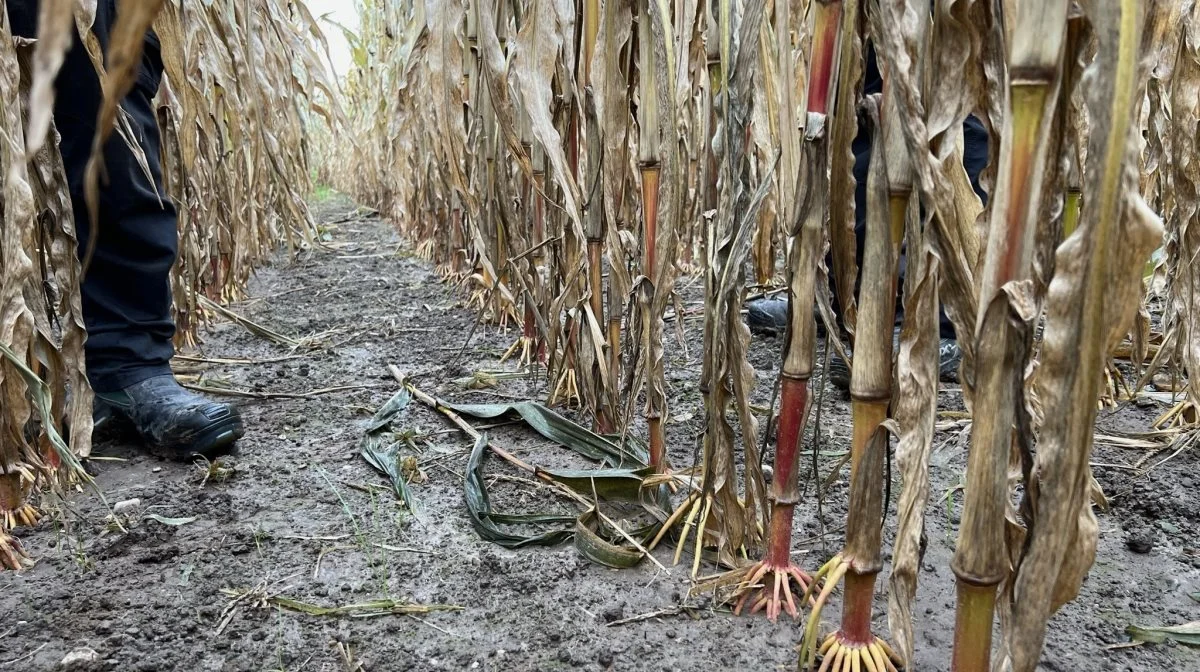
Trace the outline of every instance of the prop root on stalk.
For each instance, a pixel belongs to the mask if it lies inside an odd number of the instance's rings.
[[[770,498],[772,509],[766,558],[750,569],[734,611],[739,615],[748,604],[752,613],[763,609],[772,622],[784,611],[795,620],[800,616],[792,589],[793,580],[800,594],[809,595],[813,586],[812,577],[791,562],[790,555],[794,509],[799,500],[798,482],[800,446],[809,405],[809,382],[813,369],[816,340],[816,328],[813,312],[817,271],[822,246],[828,188],[828,141],[824,133],[832,81],[838,62],[838,32],[842,11],[842,2],[821,0],[814,6],[812,60],[814,68],[807,92],[807,114],[803,151],[808,177],[805,186],[803,211],[796,222],[786,222],[792,228],[789,261],[789,326],[782,367],[780,414]]]
[[[903,210],[900,199],[889,199],[883,134],[880,127],[879,96],[866,99],[866,108],[874,129],[867,192],[867,229],[859,296],[858,337],[852,364],[850,388],[853,420],[850,491],[845,551],[821,569],[828,578],[809,619],[801,649],[801,661],[811,668],[818,650],[816,643],[820,614],[829,594],[840,580],[846,581],[840,630],[824,639],[819,649],[824,652],[821,670],[891,669],[892,660],[899,661],[888,645],[872,633],[871,620],[876,578],[883,567],[881,558],[884,473],[889,434],[885,428],[892,391],[892,358],[899,232],[903,231]]]

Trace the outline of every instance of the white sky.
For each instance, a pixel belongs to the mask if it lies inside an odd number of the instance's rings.
[[[351,69],[353,62],[350,49],[340,29],[322,20],[322,16],[328,15],[328,18],[339,23],[353,31],[358,31],[358,19],[354,0],[303,0],[326,34],[336,78],[341,79]]]

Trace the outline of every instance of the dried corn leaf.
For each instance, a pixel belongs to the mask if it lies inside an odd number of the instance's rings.
[[[1133,116],[1138,98],[1137,48],[1140,42],[1141,8],[1133,0],[1088,5],[1087,10],[1099,42],[1096,59],[1087,72],[1090,137],[1084,188],[1089,195],[1077,231],[1058,248],[1055,277],[1049,288],[1038,394],[1046,411],[1031,482],[1027,484],[1029,540],[1015,579],[1014,625],[1009,643],[1014,671],[1032,672],[1040,656],[1047,620],[1060,605],[1074,597],[1094,557],[1098,530],[1089,500],[1090,457],[1096,405],[1109,335],[1136,310],[1137,293],[1129,288],[1140,284],[1142,265],[1161,234],[1162,224],[1137,195],[1137,165],[1124,160],[1138,150]]]
[[[601,9],[602,19],[591,64],[592,90],[602,148],[592,148],[603,152],[604,159],[601,163],[601,191],[603,202],[606,252],[609,260],[611,297],[627,297],[633,288],[627,258],[620,237],[621,210],[624,198],[632,183],[631,159],[636,157],[636,152],[631,152],[629,131],[632,122],[620,62],[622,48],[630,41],[632,16],[629,0],[603,0]],[[610,303],[610,314],[618,308]]]
[[[580,470],[538,468],[537,471],[583,495],[590,497],[594,494],[605,500],[616,500],[637,501],[642,491],[644,479],[654,472],[648,466],[636,469],[626,468],[592,469]]]
[[[577,551],[586,558],[601,565],[617,569],[629,568],[638,564],[644,556],[640,551],[628,549],[605,540],[597,531],[603,524],[602,519],[597,515],[596,510],[592,509],[582,514],[577,520],[574,532],[574,541]]]
[[[888,597],[888,624],[898,651],[911,669],[914,649],[913,610],[920,567],[925,512],[929,497],[929,463],[936,423],[939,351],[938,304],[939,263],[915,219],[910,217],[906,249],[922,251],[909,255],[905,279],[904,318],[896,368],[896,388],[893,417],[898,427],[898,443],[895,450],[895,462],[901,478],[901,489],[897,509],[897,528],[893,548]]]
[[[1195,130],[1200,123],[1200,6],[1191,3],[1176,38],[1179,50],[1173,73],[1170,92],[1171,143],[1173,154],[1171,175],[1174,207],[1169,216],[1168,268],[1167,303],[1164,318],[1167,330],[1180,330],[1179,363],[1192,382],[1187,395],[1193,404],[1200,403],[1200,386],[1194,382],[1200,378],[1200,269],[1195,261],[1200,251],[1200,141]]]
[[[1160,644],[1169,640],[1190,646],[1200,646],[1200,620],[1175,626],[1147,627],[1131,625],[1125,629],[1133,641]]]
[[[400,450],[403,446],[403,442],[389,442],[386,437],[376,434],[368,433],[360,443],[360,453],[367,463],[387,477],[392,485],[395,496],[411,511],[416,511],[416,502],[409,487],[408,477],[404,472]]]
[[[917,60],[924,47],[918,42],[928,3],[918,0],[879,0],[879,12],[869,12],[874,43],[896,93],[896,108],[922,199],[930,212],[934,229],[930,238],[941,259],[943,273],[942,292],[947,314],[954,324],[964,356],[965,386],[969,391],[974,361],[973,337],[978,307],[975,289],[975,269],[980,259],[981,242],[970,212],[978,212],[978,199],[961,176],[961,157],[958,153],[963,121],[983,97],[984,88],[1000,86],[1004,48],[997,43],[996,22],[990,3],[973,0],[949,0],[935,4],[927,58]],[[929,73],[930,90],[924,92],[925,73]]]
[[[30,93],[29,113],[26,135],[26,152],[31,155],[36,154],[46,139],[54,107],[54,80],[72,43],[74,32],[74,10],[75,0],[41,0],[37,5],[39,10],[37,44],[34,53],[34,68]]]
[[[0,89],[13,93],[0,101],[0,333],[0,513],[12,513],[25,507],[33,489],[62,493],[62,486],[72,479],[90,483],[72,448],[85,455],[89,443],[91,426],[91,392],[82,373],[84,336],[78,298],[78,265],[67,188],[60,161],[47,147],[31,155],[26,150],[27,120],[34,111],[29,107],[48,103],[29,99],[34,67],[31,42],[11,35],[6,11],[0,8]],[[0,568],[18,568],[27,560],[0,522]],[[78,432],[69,448],[62,438],[63,420],[78,421]],[[64,408],[67,390],[74,389],[74,404],[67,414]],[[53,129],[48,127],[36,141],[42,142]]]
[[[507,548],[520,548],[528,546],[550,546],[565,542],[574,534],[574,526],[553,528],[543,532],[526,535],[515,534],[501,529],[498,525],[535,524],[560,524],[569,518],[559,517],[548,518],[537,514],[530,517],[508,516],[500,517],[493,514],[483,472],[484,459],[488,445],[487,435],[483,434],[475,443],[468,460],[464,496],[469,517],[474,528],[481,538]]]
[[[837,99],[828,123],[829,141],[828,147],[829,183],[827,208],[829,219],[829,236],[833,264],[831,270],[836,286],[842,320],[849,332],[854,335],[857,323],[857,304],[855,298],[858,278],[855,202],[856,181],[853,174],[855,161],[852,145],[858,129],[858,103],[862,86],[863,68],[860,5],[860,0],[843,0],[842,5],[836,92]]]
[[[523,146],[517,122],[517,112],[510,97],[508,77],[508,65],[497,34],[494,14],[481,3],[476,3],[479,30],[478,35],[481,61],[485,67],[487,85],[490,96],[491,108],[497,118],[497,123],[508,146],[511,155],[521,170],[531,179],[533,178],[533,166]]]
[[[265,603],[290,611],[321,617],[327,616],[344,617],[373,617],[385,615],[411,615],[450,611],[460,611],[464,608],[456,605],[432,604],[416,604],[402,601],[387,599],[327,607],[309,603],[279,595],[262,596]],[[228,590],[222,590],[226,594],[236,600],[251,594]]]
[[[36,240],[42,241],[39,249],[42,291],[29,295],[36,328],[44,343],[57,352],[38,352],[38,361],[45,369],[40,373],[50,387],[51,417],[62,419],[70,430],[70,448],[73,455],[85,457],[89,454],[92,420],[92,393],[86,376],[83,346],[86,336],[79,293],[80,273],[71,199],[64,166],[55,146],[47,142],[34,154],[27,147],[28,174],[35,202],[40,210],[37,220]],[[17,49],[23,83],[21,99],[25,109],[30,110],[35,103],[30,84],[34,76],[36,53],[25,47]],[[47,137],[53,137],[53,126],[46,129]],[[44,452],[49,446],[43,439],[42,445]],[[68,400],[65,390],[74,391]],[[63,407],[69,400],[71,408]]]
[[[540,404],[533,402],[521,402],[516,404],[462,405],[446,404],[447,408],[461,414],[481,419],[497,419],[510,414],[516,414],[542,436],[593,460],[600,462],[612,468],[629,467],[641,468],[647,466],[649,457],[645,447],[632,440],[621,443],[619,439],[608,438],[591,431]]]
[[[551,84],[557,64],[563,61],[562,55],[573,50],[573,37],[574,7],[563,0],[532,0],[532,4],[512,46],[512,70],[516,76],[524,110],[527,115],[533,135],[540,143],[552,170],[552,175],[562,190],[565,211],[579,240],[584,240],[581,209],[581,193],[567,160],[562,137],[555,125],[550,112],[555,97]],[[564,40],[564,35],[573,36]]]
[[[721,3],[717,34],[720,70],[714,105],[719,111],[713,148],[718,168],[717,186],[721,194],[717,215],[709,220],[706,235],[707,266],[705,272],[706,300],[703,381],[706,427],[703,443],[703,493],[713,506],[709,530],[727,563],[736,549],[756,547],[761,539],[760,525],[766,516],[765,483],[747,468],[747,503],[739,499],[733,427],[726,413],[736,403],[743,432],[755,432],[756,426],[746,398],[753,374],[744,356],[749,335],[740,314],[744,293],[746,268],[758,219],[758,208],[772,187],[776,157],[772,157],[771,174],[763,177],[756,191],[751,192],[751,159],[744,142],[751,111],[752,66],[758,61],[759,34],[764,2],[747,2],[742,15],[734,15],[728,3]],[[748,467],[757,465],[757,460],[745,460]],[[747,448],[754,444],[747,434]]]

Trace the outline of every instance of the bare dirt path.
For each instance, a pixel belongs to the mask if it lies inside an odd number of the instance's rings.
[[[388,364],[417,377],[424,389],[447,398],[485,402],[544,397],[544,381],[506,380],[490,391],[466,392],[451,381],[497,367],[498,356],[519,334],[482,326],[461,358],[459,350],[476,317],[453,289],[439,282],[430,265],[412,257],[386,223],[346,217],[352,206],[336,200],[318,208],[329,225],[332,247],[262,270],[252,285],[252,298],[232,307],[241,315],[315,347],[295,350],[257,337],[235,323],[221,323],[206,331],[198,356],[214,361],[178,360],[178,371],[207,386],[238,390],[249,429],[238,454],[212,470],[155,461],[118,437],[98,444],[92,465],[109,503],[141,501],[123,510],[127,533],[105,521],[108,511],[86,492],[72,499],[80,517],[66,529],[46,521],[23,538],[40,563],[27,573],[0,573],[0,670],[54,670],[73,649],[92,649],[96,660],[73,669],[142,670],[364,670],[793,670],[800,625],[734,616],[705,596],[688,598],[689,570],[671,566],[669,548],[657,553],[668,573],[646,562],[631,570],[609,570],[582,559],[570,545],[509,551],[478,539],[465,514],[462,485],[469,441],[428,409],[414,403],[399,425],[417,439],[426,482],[412,485],[421,509],[415,517],[396,506],[384,479],[358,456],[358,444],[370,415],[397,390]],[[1133,468],[1143,451],[1102,446],[1097,449],[1098,477],[1113,503],[1101,516],[1100,556],[1080,598],[1053,620],[1043,670],[1200,670],[1200,652],[1170,644],[1115,649],[1129,624],[1168,625],[1200,619],[1200,478],[1195,451],[1185,451],[1144,476]],[[932,470],[933,494],[918,611],[918,662],[922,670],[945,670],[953,624],[953,576],[949,568],[961,498],[954,492],[965,462],[966,433],[959,426],[939,433]],[[690,466],[702,422],[698,391],[699,321],[688,318],[685,347],[671,348],[671,460]],[[800,563],[813,570],[840,547],[846,488],[844,477],[825,494],[825,537],[812,504],[797,512],[796,553]],[[487,467],[498,509],[574,512],[569,504],[513,478],[518,473],[492,458]],[[364,617],[311,615],[280,607],[279,597],[329,607],[383,600],[460,606],[460,611]],[[499,427],[494,439],[536,464],[565,466],[574,460],[522,428]],[[845,451],[850,431],[846,400],[831,390],[822,413],[825,452]],[[757,403],[768,404],[779,342],[756,338],[751,358],[760,372]],[[1141,429],[1162,409],[1129,407],[1101,413],[1104,431]],[[876,628],[886,632],[885,599],[876,600]],[[658,616],[623,624],[613,623],[658,611]],[[824,455],[822,469],[829,471],[837,455]],[[830,626],[839,612],[836,602],[827,613]],[[685,282],[684,299],[700,298]],[[960,403],[951,389],[944,402]]]

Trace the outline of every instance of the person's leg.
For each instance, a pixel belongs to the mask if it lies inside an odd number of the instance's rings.
[[[99,81],[84,49],[76,43],[59,76],[54,118],[62,137],[60,147],[70,179],[81,254],[95,235],[95,251],[82,286],[83,311],[88,332],[86,351],[89,378],[96,392],[115,392],[152,377],[171,373],[169,363],[174,351],[169,274],[178,252],[177,220],[173,204],[162,189],[159,136],[152,100],[162,75],[157,40],[148,40],[138,81],[122,103],[146,162],[146,171],[123,139],[114,133],[104,147],[98,225],[92,232],[83,193],[84,172],[91,152],[101,94]],[[94,30],[106,50],[114,14],[111,0],[100,0]]]
[[[92,230],[84,195],[84,177],[93,142],[102,95],[99,78],[85,49],[76,37],[57,78],[54,117],[72,199],[81,258],[95,235],[95,252],[81,286],[83,313],[88,333],[86,356],[89,379],[96,392],[113,392],[150,377],[170,373],[169,362],[173,354],[169,273],[177,252],[176,215],[171,200],[158,194],[161,178],[158,129],[151,100],[158,87],[157,42],[149,47],[137,83],[122,104],[145,155],[148,177],[123,139],[114,133],[105,146],[96,231]],[[7,4],[15,33],[27,37],[36,37],[38,2],[18,0]],[[98,1],[94,31],[103,49],[107,52],[110,29],[115,18],[113,0]]]
[[[81,259],[94,237],[94,253],[81,285],[83,315],[88,333],[85,349],[88,377],[97,396],[98,412],[113,412],[129,420],[151,447],[174,456],[185,456],[191,451],[205,453],[225,446],[241,435],[240,417],[230,406],[212,403],[177,386],[170,369],[175,329],[171,314],[172,301],[169,276],[177,254],[178,239],[176,210],[163,188],[159,136],[153,101],[163,74],[158,39],[149,33],[137,81],[122,103],[139,148],[144,152],[145,168],[121,136],[114,132],[104,147],[96,227],[92,228],[84,195],[85,174],[96,131],[96,121],[102,99],[101,84],[86,50],[76,37],[56,81],[55,121],[71,194]],[[37,2],[27,1],[8,4],[17,34],[36,35]],[[105,52],[116,16],[116,0],[99,0],[93,31]]]

